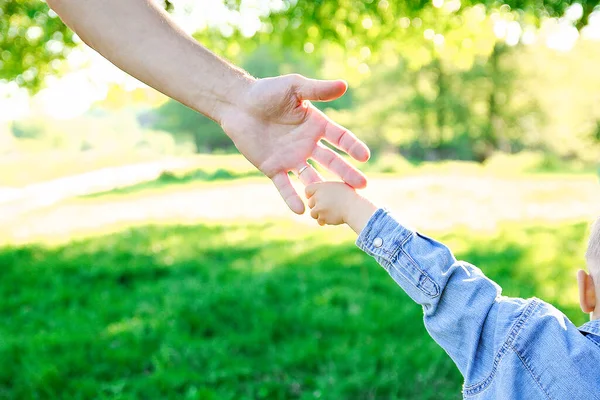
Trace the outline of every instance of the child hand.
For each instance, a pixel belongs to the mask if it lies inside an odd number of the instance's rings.
[[[358,196],[353,188],[341,182],[321,182],[309,185],[306,189],[306,195],[309,200],[308,205],[311,210],[311,217],[317,220],[320,226],[327,224],[332,225],[338,225],[346,222],[346,216],[349,209],[350,200]]]
[[[309,185],[306,189],[306,195],[309,200],[308,205],[311,210],[311,217],[317,220],[320,226],[327,224],[332,225],[338,225],[344,223],[348,224],[356,233],[360,233],[370,218],[378,208],[356,192],[353,188],[342,182],[320,182]]]

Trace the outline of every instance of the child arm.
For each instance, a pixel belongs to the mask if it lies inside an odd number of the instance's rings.
[[[509,336],[509,332],[531,304],[522,300],[502,297],[500,287],[484,275],[477,267],[456,259],[448,247],[402,225],[384,209],[379,209],[344,183],[317,183],[306,188],[312,217],[318,220],[321,225],[346,223],[359,235],[356,243],[362,250],[375,258],[394,280],[412,299],[423,307],[425,325],[430,335],[450,356],[468,382],[478,381],[489,373],[496,355]]]

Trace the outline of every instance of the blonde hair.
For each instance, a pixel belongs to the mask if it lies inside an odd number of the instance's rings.
[[[587,250],[585,256],[588,266],[588,268],[596,286],[599,287],[600,285],[600,217],[592,224]]]

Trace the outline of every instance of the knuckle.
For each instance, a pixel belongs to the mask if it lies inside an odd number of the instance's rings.
[[[348,133],[348,130],[344,129],[343,130],[338,139],[338,145],[342,145],[342,143],[345,139]]]

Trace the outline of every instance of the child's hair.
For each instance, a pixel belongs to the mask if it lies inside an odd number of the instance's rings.
[[[600,287],[600,218],[598,218],[592,225],[589,239],[588,246],[585,256],[588,266],[588,268],[593,279],[596,287]]]

